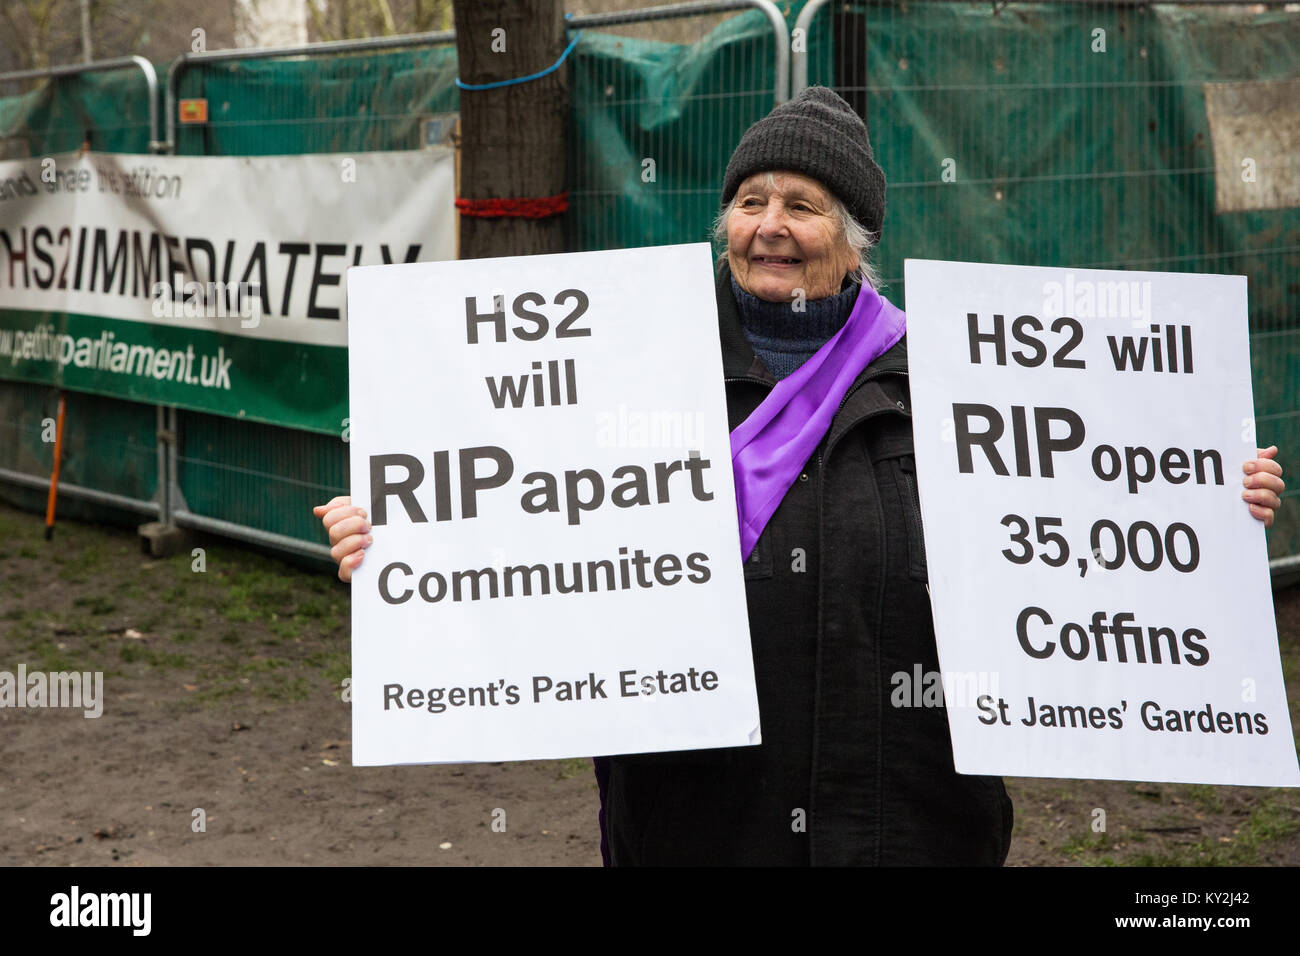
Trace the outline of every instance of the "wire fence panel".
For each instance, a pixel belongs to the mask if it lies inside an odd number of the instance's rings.
[[[691,43],[668,43],[585,30],[573,56],[571,76],[572,128],[569,157],[571,208],[566,220],[566,246],[574,251],[705,241],[718,210],[720,187],[728,159],[743,132],[774,106],[776,38],[771,24],[761,11],[753,10],[725,17],[698,17],[645,24],[643,29],[662,27],[682,39],[691,25],[700,31]]]
[[[868,117],[873,149],[888,179],[887,208],[876,265],[900,302],[903,257],[1157,271],[1239,274],[1249,276],[1251,345],[1258,442],[1300,450],[1300,282],[1300,125],[1294,121],[1300,94],[1300,15],[1240,7],[1126,6],[1066,3],[997,5],[944,2],[889,4],[836,2],[815,14],[809,32],[809,82],[832,86]],[[1300,508],[1284,507],[1269,537],[1271,558],[1300,553]],[[1211,123],[1216,105],[1229,121]]]
[[[458,109],[455,47],[446,43],[433,48],[288,59],[257,59],[190,63],[180,80],[177,99],[204,98],[207,102],[208,122],[176,127],[176,150],[185,155],[276,155],[418,149],[423,145],[427,121]],[[243,528],[307,542],[323,555],[329,540],[310,508],[348,490],[348,456],[342,434],[333,437],[187,411],[178,416],[175,480],[181,497],[181,524],[202,524],[204,518]],[[345,393],[349,385],[345,378],[334,384]]]
[[[691,17],[640,25],[640,29],[670,28],[676,37],[697,23],[699,41],[688,44],[641,40],[586,27],[571,59],[572,120],[568,248],[578,250],[704,240],[717,209],[719,187],[729,154],[745,128],[772,108],[774,97],[774,30],[761,11],[723,17]],[[429,49],[292,60],[257,60],[190,64],[179,82],[179,98],[206,98],[208,122],[177,128],[176,149],[183,154],[248,155],[415,149],[424,144],[426,120],[458,110],[455,50],[450,45]],[[185,412],[179,417],[177,481],[186,513],[325,545],[328,540],[309,508],[348,490],[347,446],[340,439]]]
[[[100,152],[148,153],[151,139],[148,86],[140,71],[129,69],[114,72],[90,73],[41,81],[33,86],[34,80],[3,81],[0,87],[7,95],[0,96],[0,158],[29,158],[79,150],[85,142]],[[27,92],[13,92],[18,85],[32,86]]]
[[[89,501],[66,491],[70,485],[145,503],[154,500],[157,483],[157,413],[153,406],[67,391],[60,477],[61,492],[56,509],[60,517],[138,522],[150,516],[141,507],[126,509]],[[52,469],[58,391],[44,386],[3,380],[0,384],[0,499],[21,507],[44,512],[47,492],[33,483],[16,483],[18,475],[47,481]]]
[[[0,97],[0,158],[31,158],[76,151],[86,144],[100,152],[147,153],[151,137],[148,86],[138,70],[92,73],[38,81],[7,81],[4,86],[36,85],[26,92]],[[57,503],[58,516],[135,523],[149,515],[140,506],[153,500],[157,486],[156,410],[152,405],[68,391],[60,484],[64,489]],[[34,483],[49,480],[53,461],[53,422],[57,412],[58,390],[18,381],[0,381],[0,496],[9,503],[43,512],[48,492]],[[67,492],[70,486],[128,499],[137,506],[116,507]],[[57,316],[48,316],[49,324],[58,327]]]
[[[180,415],[176,478],[189,512],[310,542],[327,543],[320,521],[311,514],[311,507],[348,492],[348,447],[338,438],[189,411]]]
[[[179,99],[206,98],[209,119],[203,124],[179,124],[175,151],[182,155],[274,155],[408,149],[421,148],[424,119],[458,109],[455,45],[442,45],[429,49],[282,60],[198,61],[188,66],[179,82]]]

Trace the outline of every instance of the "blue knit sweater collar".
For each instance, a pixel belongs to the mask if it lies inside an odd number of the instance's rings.
[[[837,294],[804,303],[804,311],[796,311],[791,303],[765,301],[743,290],[732,276],[731,285],[745,333],[756,353],[776,379],[783,379],[793,372],[821,348],[846,322],[856,301],[859,286],[851,283]]]

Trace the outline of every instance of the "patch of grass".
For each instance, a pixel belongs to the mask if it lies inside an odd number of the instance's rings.
[[[1199,784],[1197,785],[1188,785],[1184,788],[1183,795],[1187,800],[1202,810],[1209,813],[1222,813],[1224,809],[1224,804],[1221,787]]]
[[[246,660],[235,662],[226,673],[248,676],[267,673],[291,666],[291,662],[281,658],[255,656]]]
[[[319,594],[330,594],[334,592],[335,588],[335,580],[324,574],[308,576],[306,584],[309,588]]]
[[[319,619],[331,615],[331,603],[322,597],[306,597],[299,600],[296,610],[296,615],[311,619]]]
[[[160,651],[141,644],[134,643],[122,646],[119,653],[121,660],[127,663],[133,663],[142,662],[150,666],[164,669],[185,667],[190,664],[190,657],[184,654]]]
[[[247,688],[237,682],[224,681],[208,686],[201,686],[199,690],[189,694],[179,703],[184,705],[197,704],[201,705],[222,703],[245,692]]]
[[[229,594],[232,598],[244,601],[268,612],[290,604],[296,589],[296,583],[279,568],[258,568],[254,570],[243,570],[231,576],[228,581],[227,588]]]
[[[305,664],[318,670],[324,679],[334,685],[341,685],[342,680],[351,675],[350,649],[345,649],[339,651],[321,652],[309,655],[304,660]]]
[[[195,635],[191,632],[187,631],[179,631],[171,635],[171,639],[177,643],[190,643],[195,639]]]
[[[1245,825],[1241,829],[1240,839],[1242,843],[1257,849],[1270,842],[1290,836],[1300,831],[1300,807],[1293,799],[1293,790],[1268,790],[1254,809]]]
[[[73,658],[63,649],[58,648],[55,641],[47,638],[34,642],[30,647],[31,652],[35,655],[37,667],[29,664],[29,670],[41,670],[46,672],[84,670],[87,662],[84,658]]]
[[[165,625],[169,623],[168,608],[158,608],[141,616],[134,625],[135,629],[148,634],[156,633]]]
[[[1213,837],[1190,843],[1177,845],[1160,852],[1140,854],[1127,861],[1130,865],[1163,867],[1174,866],[1236,866],[1258,864],[1261,849],[1273,842],[1300,832],[1300,814],[1287,790],[1266,790],[1236,834],[1225,838]]]
[[[44,628],[51,628],[57,626],[58,617],[45,610],[40,608],[25,608],[18,619],[29,629]]]
[[[46,629],[59,631],[64,635],[81,635],[91,633],[100,633],[99,626],[92,622],[91,618],[72,612],[67,612],[62,614],[50,615],[45,624]]]
[[[276,700],[296,702],[308,699],[312,692],[307,680],[302,675],[270,682],[257,682],[252,685],[255,693],[260,696]]]
[[[1108,833],[1089,833],[1085,835],[1074,835],[1059,848],[1060,852],[1072,858],[1079,858],[1098,850],[1113,849]]]
[[[247,623],[259,620],[262,615],[250,604],[242,599],[223,604],[219,609],[222,616],[228,620]]]
[[[593,773],[593,766],[591,760],[587,758],[566,758],[554,762],[557,772],[558,779],[566,780]]]
[[[113,612],[117,609],[117,605],[108,597],[97,595],[91,596],[79,596],[72,601],[74,606],[86,608],[91,615],[101,615]]]
[[[270,625],[270,630],[277,635],[284,638],[297,638],[302,635],[303,627],[299,620],[295,618],[290,618],[286,619],[277,619],[272,621]]]
[[[103,543],[93,541],[86,544],[80,550],[74,551],[67,555],[66,569],[88,573],[105,570],[106,566],[111,559],[108,549]]]

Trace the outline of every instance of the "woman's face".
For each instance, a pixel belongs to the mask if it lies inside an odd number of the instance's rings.
[[[816,180],[795,172],[762,172],[749,177],[739,187],[727,222],[728,256],[731,270],[742,289],[768,302],[793,302],[801,291],[805,299],[820,299],[839,292],[846,274],[858,266],[858,256],[850,247],[832,207],[832,195]]]

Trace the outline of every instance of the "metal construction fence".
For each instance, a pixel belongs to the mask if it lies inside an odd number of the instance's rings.
[[[1300,99],[1300,14],[1293,8],[1213,4],[886,2],[724,0],[570,18],[569,30],[582,32],[567,65],[570,99],[568,248],[574,251],[706,240],[727,159],[746,127],[808,83],[831,85],[868,118],[877,159],[889,178],[887,213],[876,264],[892,298],[901,304],[903,256],[1041,265],[1232,273],[1249,276],[1256,425],[1261,443],[1300,449],[1300,206],[1294,102]],[[457,111],[455,34],[445,32],[288,48],[185,54],[158,70],[138,57],[46,71],[47,84],[0,100],[0,156],[32,156],[78,149],[225,156],[420,149],[431,119]],[[340,437],[72,392],[69,396],[60,514],[106,519],[143,514],[305,555],[326,556],[325,536],[309,507],[347,490],[347,447]],[[40,437],[57,397],[50,389],[0,380],[0,495],[30,508],[43,504],[52,447]],[[1239,156],[1272,168],[1291,162],[1289,180],[1271,198],[1225,187],[1225,156],[1235,169]],[[1293,503],[1281,511],[1268,543],[1275,573],[1300,565],[1300,518]],[[206,124],[177,125],[178,100],[202,96],[211,106]],[[1276,154],[1246,156],[1243,149],[1270,142]],[[671,24],[675,43],[644,38]],[[1252,142],[1248,133],[1271,125],[1281,130]]]

